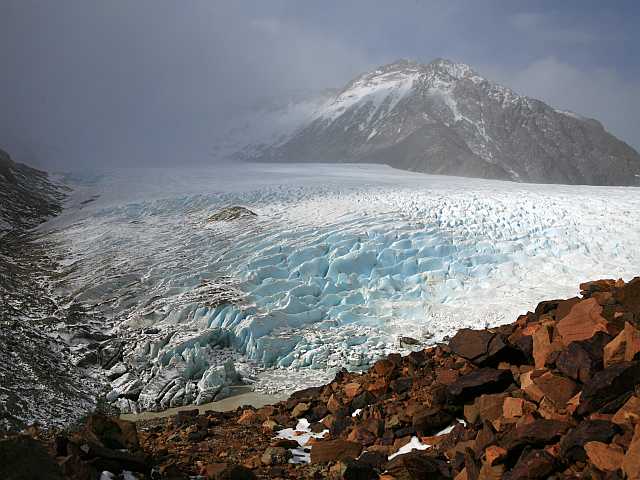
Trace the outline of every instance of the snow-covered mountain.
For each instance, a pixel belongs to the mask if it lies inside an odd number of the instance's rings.
[[[619,185],[640,184],[640,156],[635,150],[606,131],[598,121],[556,109],[538,100],[520,95],[507,88],[488,81],[467,65],[438,59],[426,65],[404,60],[384,66],[360,76],[305,115],[296,118],[300,123],[269,142],[261,141],[242,151],[245,158],[264,161],[376,162],[403,169],[431,173],[550,183]]]

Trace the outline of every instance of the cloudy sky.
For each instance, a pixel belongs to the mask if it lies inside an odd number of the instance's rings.
[[[633,1],[436,1],[416,0],[303,2],[294,0],[219,1],[211,0],[0,0],[0,146],[11,152],[16,160],[60,170],[95,165],[163,164],[192,161],[210,161],[211,141],[233,112],[267,98],[343,85],[357,73],[402,57],[427,62],[439,56],[470,64],[485,76],[522,93],[602,121],[609,130],[638,149],[640,145],[640,2]]]

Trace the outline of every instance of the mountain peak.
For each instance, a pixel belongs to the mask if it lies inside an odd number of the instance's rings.
[[[282,161],[350,161],[387,163],[395,167],[431,173],[497,178],[534,182],[635,185],[640,177],[640,155],[627,145],[605,132],[597,123],[553,108],[543,102],[517,94],[507,87],[486,80],[468,65],[443,58],[438,58],[427,64],[401,59],[360,75],[319,108],[292,136],[262,151],[262,157]]]

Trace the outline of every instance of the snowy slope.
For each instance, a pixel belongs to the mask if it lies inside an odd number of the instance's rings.
[[[553,108],[538,100],[517,94],[508,88],[488,81],[467,65],[438,59],[425,65],[403,60],[361,75],[319,107],[297,127],[266,148],[245,151],[249,158],[265,161],[377,162],[408,170],[432,173],[547,183],[637,185],[640,177],[640,154],[607,132],[599,122]]]
[[[640,266],[639,237],[640,193],[635,188],[535,185],[441,176],[417,175],[375,165],[246,165],[194,170],[159,170],[115,172],[102,176],[97,183],[78,184],[72,206],[61,216],[49,223],[54,238],[67,246],[69,267],[63,292],[105,316],[105,327],[120,342],[121,354],[109,368],[114,384],[109,398],[125,409],[156,408],[194,401],[205,386],[201,377],[218,378],[210,368],[231,359],[245,378],[256,377],[258,390],[293,388],[327,378],[339,367],[362,368],[382,355],[399,350],[398,336],[413,336],[424,345],[441,339],[461,327],[510,322],[525,308],[550,296],[573,296],[579,281],[606,276],[632,277]],[[227,222],[209,222],[210,214],[227,205],[244,205],[258,215]],[[98,199],[83,205],[86,197]]]

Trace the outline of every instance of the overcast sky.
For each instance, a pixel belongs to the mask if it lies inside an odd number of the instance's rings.
[[[267,97],[278,97],[288,93],[341,86],[358,73],[402,57],[427,62],[439,56],[468,63],[486,77],[559,107],[601,120],[606,128],[638,149],[640,143],[640,1],[420,1],[304,1],[90,0],[0,0],[0,146],[12,153],[15,159],[53,169],[68,169],[91,165],[175,164],[184,161],[210,161],[211,140],[233,111]]]

